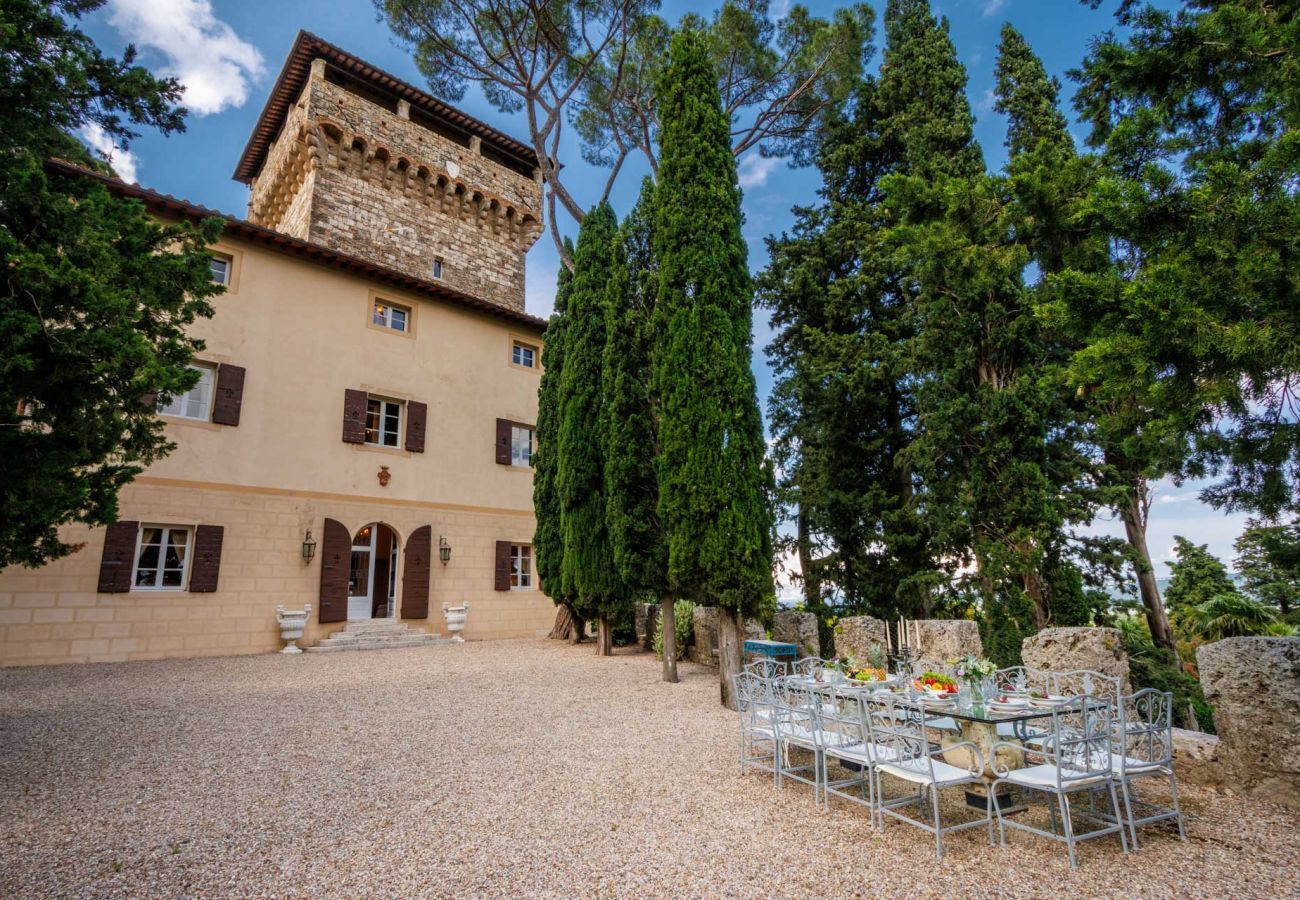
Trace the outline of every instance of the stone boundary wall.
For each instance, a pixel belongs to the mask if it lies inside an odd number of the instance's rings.
[[[1197,663],[1206,698],[1214,708],[1215,725],[1221,740],[1218,755],[1224,770],[1225,785],[1294,808],[1300,808],[1300,637],[1236,637],[1200,646],[1197,652]]]

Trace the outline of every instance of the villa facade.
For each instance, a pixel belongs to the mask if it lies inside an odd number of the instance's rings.
[[[309,646],[352,620],[393,619],[443,633],[442,604],[471,603],[466,639],[544,634],[553,619],[554,605],[540,592],[532,562],[532,448],[544,322],[524,312],[524,256],[541,231],[541,179],[529,148],[312,35],[300,33],[235,172],[250,188],[248,219],[225,217],[226,231],[213,249],[213,278],[226,285],[211,319],[197,322],[199,384],[158,408],[176,449],[121,492],[120,521],[107,528],[67,527],[64,538],[81,546],[73,555],[42,568],[0,571],[0,666],[265,652],[280,649],[275,607],[313,607],[302,644]],[[142,201],[160,219],[199,218],[216,213],[183,201],[105,177],[111,191]]]

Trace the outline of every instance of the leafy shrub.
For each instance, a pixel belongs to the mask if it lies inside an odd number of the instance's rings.
[[[1215,733],[1213,709],[1205,699],[1201,684],[1192,667],[1180,661],[1175,655],[1154,645],[1144,616],[1139,613],[1117,616],[1114,624],[1121,631],[1123,647],[1129,657],[1131,682],[1134,689],[1152,688],[1172,693],[1174,721],[1188,728],[1191,723],[1187,721],[1186,710],[1191,705],[1200,730],[1211,734]]]
[[[685,656],[688,645],[693,636],[693,617],[695,604],[688,601],[678,600],[674,605],[675,632],[676,642],[676,657],[680,660]],[[663,640],[662,617],[658,617],[652,645],[656,656],[662,659],[663,653]]]

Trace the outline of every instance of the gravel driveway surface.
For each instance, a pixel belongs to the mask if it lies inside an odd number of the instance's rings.
[[[653,656],[625,651],[601,660],[590,649],[539,640],[494,642],[366,653],[244,657],[0,670],[0,896],[807,896],[992,897],[996,896],[1263,897],[1297,896],[1299,817],[1268,805],[1185,788],[1190,841],[1149,830],[1141,854],[1125,858],[1111,837],[1083,845],[1080,870],[1071,873],[1063,846],[1015,833],[1007,850],[988,848],[979,829],[950,836],[945,861],[936,864],[929,835],[895,822],[876,836],[858,806],[819,811],[802,785],[774,793],[769,779],[735,772],[735,719],[716,704],[716,675],[686,663],[680,685],[662,685]]]

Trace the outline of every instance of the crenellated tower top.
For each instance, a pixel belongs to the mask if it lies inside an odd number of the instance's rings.
[[[376,262],[423,280],[440,280],[461,291],[516,310],[524,309],[524,255],[541,233],[541,177],[534,152],[517,141],[304,31],[298,36],[234,175],[251,187],[248,219],[256,224]]]

